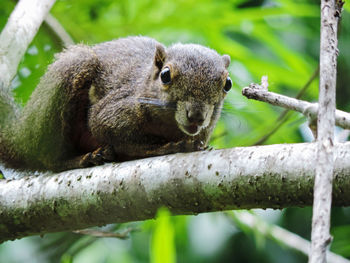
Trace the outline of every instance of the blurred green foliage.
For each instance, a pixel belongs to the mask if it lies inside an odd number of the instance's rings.
[[[223,54],[231,55],[230,74],[235,86],[229,94],[224,106],[222,117],[215,130],[211,143],[215,147],[221,148],[252,145],[275,127],[282,109],[260,102],[248,100],[241,95],[241,88],[259,80],[263,74],[269,77],[270,90],[294,97],[317,69],[319,46],[319,0],[200,0],[136,0],[132,1],[92,0],[72,1],[58,0],[51,12],[77,43],[91,44],[131,35],[148,35],[167,45],[176,42],[193,42],[208,46]],[[112,230],[137,225],[143,230],[133,233],[129,240],[100,239],[72,234],[58,234],[29,238],[14,242],[8,242],[0,246],[0,262],[158,262],[162,259],[167,262],[306,262],[307,258],[299,253],[288,249],[247,229],[241,229],[223,214],[217,213],[192,217],[182,216],[170,217],[164,209],[157,220],[113,226]],[[43,24],[20,64],[17,76],[12,83],[18,102],[25,103],[56,53],[62,50],[62,44],[51,28]],[[350,4],[346,2],[339,31],[339,60],[337,86],[338,108],[350,111],[348,82],[350,83],[350,54],[347,50],[350,45]],[[265,220],[278,224],[306,238],[310,238],[311,208],[291,208],[281,211],[269,210],[262,214]],[[276,132],[266,140],[264,144],[301,142],[310,140],[304,119],[299,113],[290,112],[288,118]],[[350,258],[350,208],[333,208],[332,213],[332,231],[334,238],[331,249]],[[0,7],[0,30],[16,4],[11,0],[2,0]],[[317,101],[318,81],[313,81],[302,98],[309,101]]]
[[[150,257],[150,263],[176,263],[176,257],[174,237],[174,226],[171,221],[170,217],[171,215],[169,211],[165,208],[159,208],[157,215],[157,222],[154,226],[154,230],[152,235]]]

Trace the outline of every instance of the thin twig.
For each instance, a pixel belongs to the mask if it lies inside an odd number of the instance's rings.
[[[46,17],[44,21],[49,27],[57,36],[62,42],[65,47],[67,47],[74,44],[74,41],[68,33],[55,17],[51,14],[49,13]]]
[[[266,91],[261,85],[252,83],[249,87],[244,87],[241,93],[249,99],[253,99],[265,102],[299,112],[303,114],[308,118],[312,120],[317,118],[318,107],[318,103],[312,103],[305,101],[278,94],[273,92]],[[335,118],[336,125],[345,129],[350,129],[350,114],[340,110],[336,110],[336,114]]]
[[[290,115],[286,115],[291,111],[289,109],[285,109],[279,116],[276,121],[278,123],[272,128],[268,129],[269,131],[268,133],[264,135],[254,143],[251,145],[260,145],[262,144],[270,137],[288,120]],[[302,97],[313,81],[318,76],[319,72],[319,65],[302,88],[298,93],[295,98],[298,99]]]
[[[125,239],[129,238],[129,234],[130,232],[134,232],[136,230],[133,228],[128,228],[121,232],[109,232],[92,229],[88,229],[78,230],[72,231],[73,233],[87,235],[95,237],[100,237],[98,238],[105,237],[110,237],[114,238]]]

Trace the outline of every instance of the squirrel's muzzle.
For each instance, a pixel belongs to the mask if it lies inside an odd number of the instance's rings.
[[[191,102],[187,101],[185,102],[178,102],[177,111],[175,115],[177,121],[180,129],[187,134],[193,136],[198,134],[201,130],[209,125],[214,106],[205,103],[199,102]]]
[[[186,113],[188,121],[192,124],[200,126],[202,125],[205,119],[204,112],[199,109],[190,110],[187,110]]]

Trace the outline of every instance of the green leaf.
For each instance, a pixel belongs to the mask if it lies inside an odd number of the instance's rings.
[[[170,219],[170,212],[166,208],[162,208],[158,210],[157,219],[153,233],[151,241],[151,251],[150,255],[152,263],[171,263],[176,262],[176,254],[174,236],[175,236],[174,231],[174,226]]]

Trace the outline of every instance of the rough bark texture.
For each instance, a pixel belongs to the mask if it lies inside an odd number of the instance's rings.
[[[319,96],[319,104],[317,130],[317,150],[316,171],[314,191],[314,196],[311,239],[311,247],[309,263],[319,263],[326,262],[326,251],[327,247],[331,241],[330,230],[330,213],[332,201],[332,184],[334,164],[334,146],[335,104],[336,82],[337,52],[337,35],[338,19],[340,12],[336,6],[342,1],[335,0],[321,0],[321,28],[320,51],[320,73]]]
[[[314,177],[315,172],[312,164],[316,162],[316,143],[308,144],[291,144],[238,148],[164,156],[117,164],[109,164],[99,167],[75,170],[49,176],[28,177],[18,180],[0,180],[0,241],[19,238],[30,235],[79,229],[110,223],[152,219],[160,206],[167,206],[173,214],[193,214],[231,209],[268,208],[280,208],[292,206],[304,206],[312,204]],[[333,197],[334,205],[350,205],[350,143],[335,146],[335,179]]]

